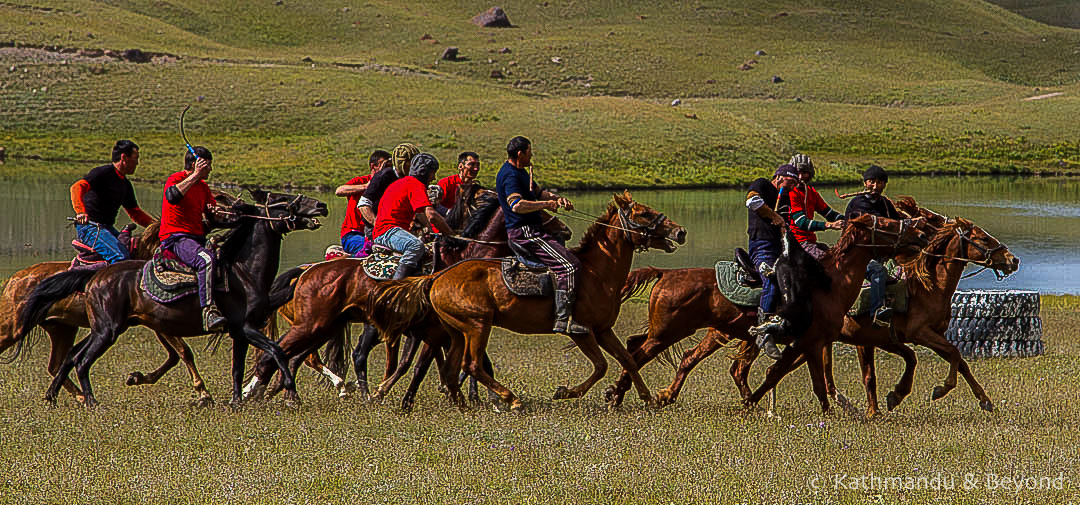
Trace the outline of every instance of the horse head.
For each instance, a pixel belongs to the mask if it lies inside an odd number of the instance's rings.
[[[973,262],[991,269],[1001,278],[1011,274],[1019,269],[1020,260],[1009,251],[1007,247],[990,234],[966,219],[956,218],[957,225],[955,231],[963,243],[960,256]]]
[[[279,193],[253,189],[249,191],[254,203],[254,212],[249,211],[244,213],[252,216],[256,216],[270,220],[272,229],[276,232],[284,234],[290,231],[307,229],[312,230],[319,228],[321,224],[317,217],[328,216],[328,209],[325,203],[317,199],[300,194]]]
[[[613,194],[614,201],[625,237],[639,250],[658,249],[671,253],[677,250],[678,245],[685,244],[686,240],[686,230],[663,214],[647,206],[635,201],[628,190],[624,190],[623,194]]]
[[[917,254],[929,243],[927,231],[927,224],[925,218],[905,219],[899,220],[880,217],[869,214],[864,214],[849,220],[842,236],[835,249],[841,250],[850,245],[873,248],[875,256],[883,256],[891,254],[901,260]]]

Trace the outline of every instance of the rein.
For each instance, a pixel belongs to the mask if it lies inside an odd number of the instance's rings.
[[[1003,274],[997,269],[993,267],[992,254],[1007,247],[999,241],[997,246],[992,248],[987,248],[971,239],[967,234],[973,232],[973,227],[961,232],[960,228],[953,229],[962,242],[966,242],[972,246],[982,254],[983,260],[974,260],[969,258],[930,253],[924,250],[920,251],[921,255],[929,256],[941,259],[947,261],[959,261],[983,267],[973,272],[962,276],[961,280],[973,277],[986,270],[991,269],[999,280],[1006,278],[1009,274]]]
[[[656,230],[659,226],[667,217],[663,214],[659,214],[650,223],[646,224],[637,223],[630,218],[628,211],[618,208],[618,215],[623,226],[612,225],[601,221],[602,216],[596,216],[574,209],[566,209],[570,212],[579,214],[587,217],[580,217],[569,214],[563,215],[569,218],[592,222],[592,223],[622,231],[624,236],[629,243],[635,247],[638,252],[645,252],[648,248],[648,244],[640,245],[635,243],[630,234],[632,233],[640,235],[647,238],[654,237]],[[631,207],[636,203],[632,200],[630,201]]]

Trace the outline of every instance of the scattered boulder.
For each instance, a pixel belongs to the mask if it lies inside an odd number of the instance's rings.
[[[675,99],[671,102],[671,106],[678,106],[681,104],[681,100],[679,99]]]
[[[683,115],[685,118],[697,120],[698,118],[699,117],[695,114],[697,113],[688,113]]]
[[[95,75],[102,75],[106,73],[105,67],[101,65],[93,65],[89,67],[90,74]]]
[[[282,6],[284,5],[284,1],[282,0],[276,0],[274,4],[274,5],[278,6]]]
[[[456,61],[458,58],[459,47],[447,47],[445,49],[440,57],[441,60],[450,61]]]
[[[301,59],[302,62],[307,63],[313,63],[313,59],[310,57],[305,57]]]
[[[504,74],[499,70],[495,69],[490,72],[490,78],[495,79],[501,79],[505,78]]]
[[[774,83],[781,83],[785,81],[779,76],[775,75],[771,78],[771,82]]]
[[[426,33],[422,35],[420,39],[422,41],[431,40],[435,38],[430,34]]]
[[[95,58],[104,56],[105,52],[101,49],[84,49],[78,52],[79,56]]]
[[[552,57],[551,60],[551,62],[557,64],[561,64],[563,61],[561,57]]]
[[[351,8],[349,7],[343,7],[342,9],[342,13],[347,13],[351,11]]]
[[[324,100],[318,100],[314,102],[313,106],[316,107],[321,107],[327,104],[326,103]]]
[[[775,15],[774,14],[774,18],[780,18],[785,17],[789,15],[789,13],[785,12],[780,12]]]
[[[200,103],[204,101],[206,96],[200,95],[196,97],[196,102],[198,102]]]
[[[801,97],[797,97],[793,100],[798,103],[804,102],[803,101],[803,99]]]
[[[737,68],[740,70],[746,71],[751,70],[754,68],[751,63],[745,63],[741,65]]]
[[[717,82],[717,80],[713,79],[709,79],[704,82],[707,84],[716,84]]]
[[[763,56],[767,54],[764,50],[758,50],[753,53],[757,56]]]
[[[645,20],[649,18],[645,15],[638,15],[635,17],[639,20]]]
[[[135,49],[131,49],[125,50],[122,54],[123,59],[133,63],[147,63],[151,61],[151,56],[137,48]]]
[[[492,7],[484,12],[473,17],[470,21],[479,26],[489,28],[506,28],[513,27],[504,10],[500,7]]]
[[[112,58],[120,58],[120,55],[114,51],[110,50],[106,50],[104,53],[104,56]]]
[[[504,47],[500,49],[497,51],[501,54],[507,54],[511,53],[511,49],[507,47]]]
[[[0,146],[0,164],[1,164],[5,163],[6,159],[6,151],[4,147]]]

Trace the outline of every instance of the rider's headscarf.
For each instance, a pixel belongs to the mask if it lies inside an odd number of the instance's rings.
[[[395,147],[392,153],[392,162],[395,170],[399,177],[406,176],[405,163],[420,153],[419,149],[414,145],[410,143],[402,143]]]

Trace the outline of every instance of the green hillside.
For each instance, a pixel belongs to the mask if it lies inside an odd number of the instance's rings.
[[[479,28],[469,19],[491,5],[474,2],[427,2],[223,1],[0,1],[0,70],[0,141],[11,159],[37,173],[72,172],[70,165],[26,159],[98,160],[117,137],[132,137],[144,147],[143,178],[157,178],[174,169],[180,150],[175,125],[183,105],[194,104],[187,127],[193,140],[213,147],[223,168],[215,178],[241,183],[331,185],[352,173],[370,150],[410,139],[447,161],[462,149],[477,150],[494,163],[509,136],[526,133],[536,141],[538,166],[562,186],[736,184],[760,175],[798,149],[835,164],[821,175],[827,180],[849,180],[858,165],[874,161],[910,172],[1072,172],[1080,157],[1074,118],[1080,110],[1080,31],[1044,25],[980,0],[890,1],[651,2],[503,2],[514,28]],[[141,65],[81,50],[132,50],[165,54]],[[438,60],[448,45],[460,48],[458,61]],[[1062,94],[1032,102],[1021,99],[1053,93]]]
[[[1051,25],[1072,28],[1080,28],[1080,4],[1072,0],[989,0],[994,4],[1029,18]]]

